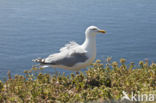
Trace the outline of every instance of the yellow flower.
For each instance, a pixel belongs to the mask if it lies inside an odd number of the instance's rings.
[[[120,60],[121,65],[122,63],[123,65],[126,61],[126,59],[122,58]]]

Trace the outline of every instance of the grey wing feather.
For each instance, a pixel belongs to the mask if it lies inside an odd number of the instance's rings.
[[[68,56],[55,60],[51,61],[52,62],[47,64],[56,65],[62,65],[70,67],[74,66],[75,64],[85,62],[88,58],[85,53],[73,53],[72,55]]]
[[[56,53],[48,56],[47,58],[43,59],[37,59],[36,61],[42,64],[55,65],[62,65],[66,66],[71,67],[77,63],[85,62],[88,58],[87,54],[86,56],[86,51],[81,48],[80,45],[75,42],[70,42],[70,43],[65,45],[65,47],[63,47],[60,49],[60,53]]]

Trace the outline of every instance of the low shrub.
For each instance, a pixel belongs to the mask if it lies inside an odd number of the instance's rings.
[[[35,67],[28,71],[24,71],[25,75],[16,75],[12,78],[10,72],[8,74],[8,79],[4,82],[0,81],[0,102],[7,103],[60,103],[65,102],[63,103],[69,102],[73,103],[76,102],[80,102],[84,103],[89,102],[89,103],[93,102],[97,103],[97,102],[101,103],[106,102],[122,102],[121,99],[123,95],[122,91],[124,91],[131,96],[131,92],[136,93],[140,92],[141,93],[156,93],[156,63],[149,65],[148,60],[139,62],[138,66],[135,66],[133,62],[129,64],[125,64],[126,60],[122,58],[119,63],[115,61],[111,62],[111,58],[107,58],[107,63],[103,65],[99,59],[94,63],[92,65],[88,70],[84,72],[80,72],[76,74],[72,73],[69,75],[65,75],[65,73],[61,74],[60,73],[54,74],[49,74],[40,72],[41,68],[35,68]]]

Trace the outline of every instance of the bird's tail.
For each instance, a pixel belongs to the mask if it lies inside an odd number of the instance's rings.
[[[31,60],[34,62],[41,63],[37,65],[33,65],[33,67],[42,68],[46,68],[50,66],[46,63],[44,58],[39,58]]]
[[[34,59],[31,61],[43,64],[45,64],[45,59],[43,58],[36,58],[38,59]]]

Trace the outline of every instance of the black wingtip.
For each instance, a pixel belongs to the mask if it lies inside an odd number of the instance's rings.
[[[43,63],[45,63],[45,59],[39,58],[35,59],[33,59],[32,62]]]

